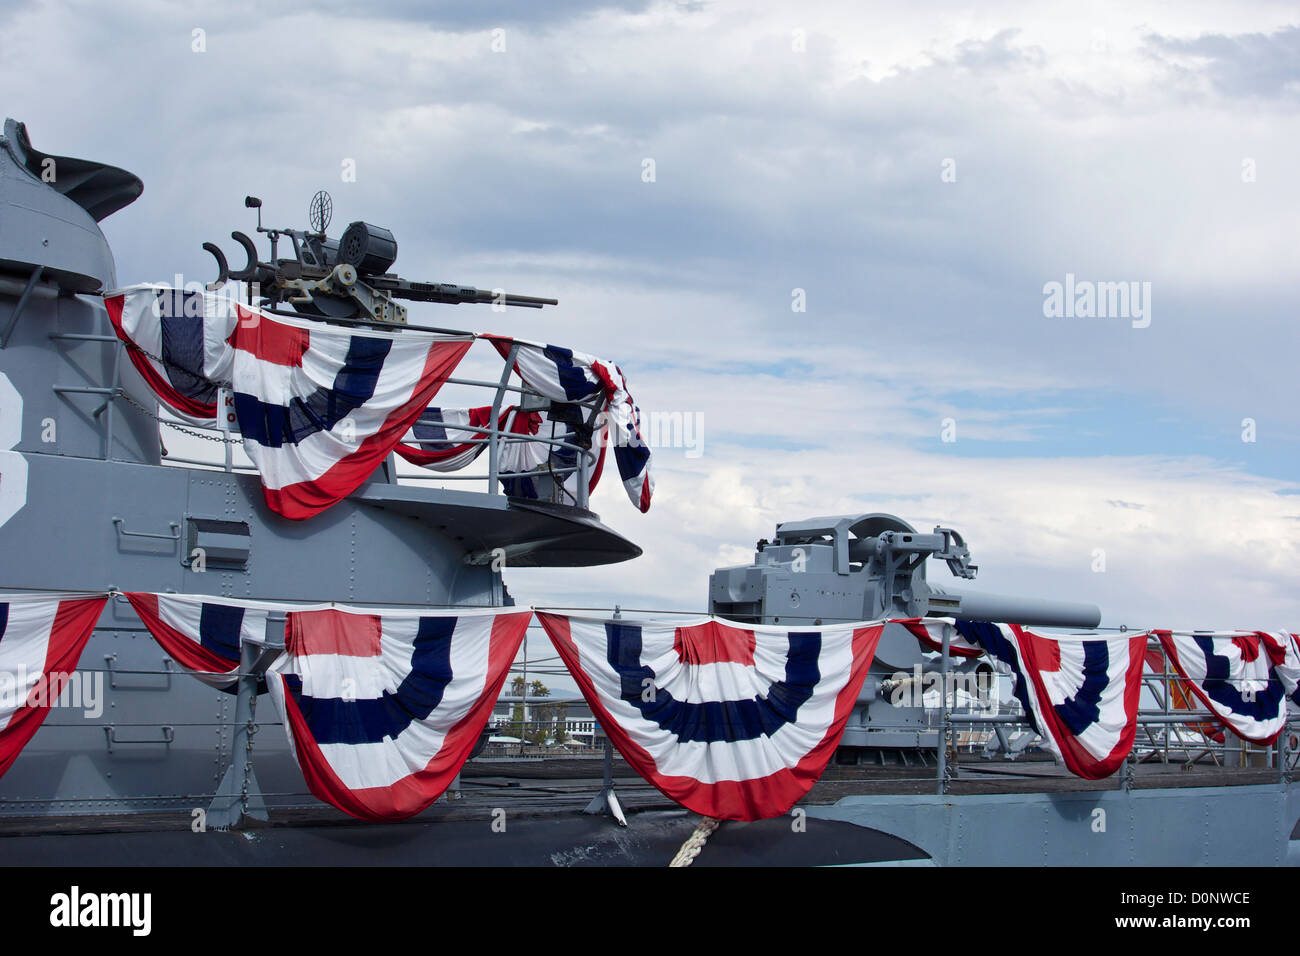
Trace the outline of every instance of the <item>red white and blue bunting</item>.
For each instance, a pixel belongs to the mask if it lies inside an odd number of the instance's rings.
[[[285,652],[267,671],[268,687],[309,788],[315,796],[356,817],[376,821],[397,821],[424,810],[448,787],[465,762],[487,722],[531,618],[531,612],[502,609],[450,612],[374,610],[328,607],[289,611]]]
[[[217,417],[218,388],[228,385],[245,450],[261,474],[266,505],[283,516],[300,520],[321,512],[357,488],[393,450],[416,463],[444,472],[466,466],[480,454],[490,409],[446,410],[429,406],[476,336],[348,328],[268,313],[201,290],[181,290],[159,285],[137,285],[105,294],[105,303],[115,332],[126,344],[130,360],[161,401],[173,412],[191,421],[210,422]],[[514,369],[532,389],[557,402],[597,401],[594,441],[600,455],[589,476],[588,491],[597,485],[610,443],[627,493],[639,510],[648,511],[653,491],[650,452],[642,438],[641,415],[619,366],[569,349],[519,341]],[[567,471],[561,483],[572,501],[577,501],[576,451],[555,445],[517,440],[503,447],[501,476],[509,495],[538,498],[541,493],[530,473],[545,464]],[[510,433],[574,442],[573,425],[506,410],[501,427]],[[445,438],[402,440],[411,427],[444,429]],[[516,340],[485,335],[505,357]]]
[[[48,594],[6,594],[0,602],[0,777],[6,772],[39,728],[58,699],[77,664],[107,599],[107,594]]]
[[[451,784],[486,726],[532,615],[512,608],[459,610],[353,608],[334,605],[303,606],[202,596],[129,592],[124,595],[167,654],[209,686],[229,690],[237,681],[243,641],[264,642],[272,613],[285,615],[285,650],[266,672],[266,683],[310,790],[318,798],[364,820],[396,821],[424,810]],[[537,616],[611,741],[643,777],[679,804],[710,817],[751,821],[785,814],[819,779],[842,736],[886,621],[792,629],[732,623],[715,618],[631,621],[541,613]],[[950,628],[950,654],[984,653],[1009,667],[1015,696],[1046,747],[1075,775],[1095,780],[1113,773],[1134,748],[1143,666],[1164,667],[1147,639],[1157,637],[1190,701],[1193,696],[1240,738],[1270,744],[1284,728],[1289,700],[1300,703],[1300,640],[1291,632],[1144,632],[1114,636],[1040,635],[1018,625],[939,619],[896,620],[929,649],[940,649],[944,627]],[[0,776],[8,769],[60,697],[105,605],[105,593],[7,594],[0,603]]]
[[[537,412],[522,413],[516,406],[510,406],[498,418],[498,428],[503,437],[498,462],[498,475],[504,491],[508,496],[535,499],[543,498],[544,479],[559,478],[570,504],[578,501],[574,428],[566,423],[553,421]],[[488,446],[491,407],[461,409],[430,407],[417,420],[408,436],[395,450],[404,459],[441,473],[456,471],[474,462]],[[599,459],[589,476],[588,492],[594,491],[602,472]],[[562,446],[535,439],[555,439],[567,443]]]
[[[1284,693],[1291,702],[1300,706],[1300,635],[1281,630],[1276,632],[1256,632],[1268,649],[1275,676],[1282,683]]]
[[[175,413],[193,421],[210,421],[216,417],[218,385],[229,380],[233,352],[230,342],[238,317],[233,300],[207,294],[200,290],[186,291],[160,285],[145,284],[105,293],[105,306],[116,334],[126,343],[128,357],[162,402]]]
[[[167,654],[182,667],[204,683],[221,690],[232,690],[238,679],[242,642],[247,639],[262,641],[266,639],[268,615],[281,606],[215,597],[163,593],[127,592],[125,596],[151,634]]]
[[[1011,668],[1013,691],[1034,728],[1049,749],[1075,775],[1090,779],[1102,779],[1115,771],[1130,754],[1135,738],[1147,633],[1119,637],[1041,636],[1018,625],[939,619],[954,625],[960,637]]]
[[[606,447],[612,444],[620,477],[630,500],[643,513],[649,510],[654,488],[650,450],[642,435],[640,410],[630,394],[625,377],[617,365],[571,349],[497,336],[486,336],[504,358],[508,357],[512,346],[516,346],[515,370],[527,385],[545,397],[557,402],[578,402],[602,395],[604,403],[594,438],[594,446],[601,450],[595,472],[596,479],[603,467]]]
[[[883,622],[791,629],[774,626],[734,625],[709,617],[675,621],[625,621],[538,613],[539,619],[611,741],[639,774],[676,802],[700,814],[723,819],[756,820],[785,814],[819,779],[840,740],[883,631]]]
[[[1275,740],[1286,725],[1288,696],[1295,693],[1298,656],[1293,636],[1283,631],[1273,636],[1265,632],[1177,632],[1157,629],[1156,634],[1175,668],[1201,702],[1237,736],[1254,743],[1267,744]]]
[[[1159,675],[1165,686],[1164,693],[1168,698],[1170,708],[1175,711],[1194,711],[1205,712],[1189,683],[1170,670],[1167,656],[1163,650],[1158,648],[1154,649],[1148,646],[1145,657],[1147,670],[1154,675]],[[1185,725],[1190,731],[1202,734],[1208,739],[1220,744],[1224,742],[1224,732],[1222,723],[1217,720],[1208,720],[1201,723],[1194,723]]]
[[[241,306],[241,321],[236,332],[232,376],[235,409],[246,453],[260,471],[266,505],[286,518],[303,519],[316,515],[358,488],[403,438],[462,359],[474,339],[470,336],[444,336],[416,331],[394,332],[350,329],[256,313],[249,315]]]
[[[452,472],[468,466],[488,447],[491,406],[468,408],[443,408],[434,406],[422,412],[403,441],[395,449],[398,455],[413,463],[435,471]],[[498,428],[506,431],[516,418],[516,408],[512,405],[500,414]]]

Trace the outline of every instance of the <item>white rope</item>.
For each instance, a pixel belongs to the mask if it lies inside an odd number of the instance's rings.
[[[709,837],[720,825],[721,820],[709,817],[703,817],[692,833],[683,844],[668,867],[686,867],[691,865],[694,860],[701,852]]]

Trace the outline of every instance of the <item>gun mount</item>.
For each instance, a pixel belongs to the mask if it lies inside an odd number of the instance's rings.
[[[1101,613],[1095,605],[945,590],[926,581],[926,558],[943,560],[955,577],[972,580],[978,573],[962,535],[950,528],[936,527],[932,533],[921,533],[899,517],[871,512],[854,516],[821,517],[778,524],[773,540],[759,540],[753,565],[715,569],[709,580],[710,613],[742,623],[805,626],[886,618],[947,617],[1048,626],[1090,628],[1098,625]],[[940,733],[929,719],[923,699],[944,674],[951,685],[977,689],[986,707],[995,681],[993,668],[985,659],[941,662],[900,625],[887,625],[845,731],[837,758],[841,762],[879,762],[933,759]],[[1004,751],[1011,744],[998,738]]]
[[[498,290],[483,290],[455,284],[411,281],[388,271],[396,260],[398,247],[392,231],[361,221],[352,222],[337,240],[325,233],[332,215],[332,200],[323,189],[314,196],[310,208],[311,230],[262,226],[260,198],[246,196],[245,207],[259,210],[257,232],[269,236],[270,259],[262,262],[254,239],[236,229],[230,236],[244,249],[245,266],[232,271],[223,251],[215,243],[203,242],[203,248],[215,258],[219,276],[206,287],[214,292],[231,279],[249,282],[259,303],[272,309],[285,303],[299,313],[329,319],[348,319],[391,324],[406,324],[407,308],[394,300],[450,304],[477,303],[534,308],[559,304],[557,299],[513,294]],[[294,258],[278,257],[281,237],[290,240]]]
[[[747,623],[816,622],[871,620],[887,617],[947,616],[986,621],[1009,621],[1030,625],[1092,628],[1100,622],[1100,610],[1094,605],[951,591],[927,583],[926,558],[943,559],[955,576],[973,580],[978,570],[960,533],[940,526],[925,535],[897,516],[873,513],[854,516],[824,517],[778,524],[773,541],[759,540],[754,565],[719,569],[711,575],[709,596],[711,613]]]

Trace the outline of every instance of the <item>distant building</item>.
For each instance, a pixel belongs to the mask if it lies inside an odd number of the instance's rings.
[[[526,722],[529,729],[535,728],[540,720],[548,730],[547,737],[549,746],[559,746],[555,732],[556,711],[563,707],[564,719],[564,745],[575,750],[603,750],[606,736],[586,701],[580,698],[529,697],[526,701]],[[500,731],[499,737],[510,737],[517,741],[518,733],[516,709],[522,701],[519,696],[506,693],[499,698],[489,719],[489,727]]]

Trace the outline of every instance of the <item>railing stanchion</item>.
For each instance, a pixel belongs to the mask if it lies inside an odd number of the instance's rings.
[[[952,726],[948,695],[949,679],[949,654],[952,626],[945,623],[942,630],[941,653],[941,700],[942,722],[939,742],[937,766],[938,770],[937,793],[941,795],[947,794],[949,781],[949,770],[947,758],[947,749]]]
[[[488,494],[493,495],[498,493],[497,489],[499,473],[499,451],[501,440],[498,424],[504,393],[514,367],[519,347],[518,342],[513,342],[506,359],[504,368],[494,396],[489,425],[490,444],[489,449],[489,483]]]
[[[614,790],[613,769],[613,747],[606,729],[604,745],[604,767],[602,788],[583,811],[587,814],[603,814],[608,813],[614,817],[620,826],[627,827],[627,821]],[[616,604],[612,617],[615,620],[621,619],[621,608]]]

